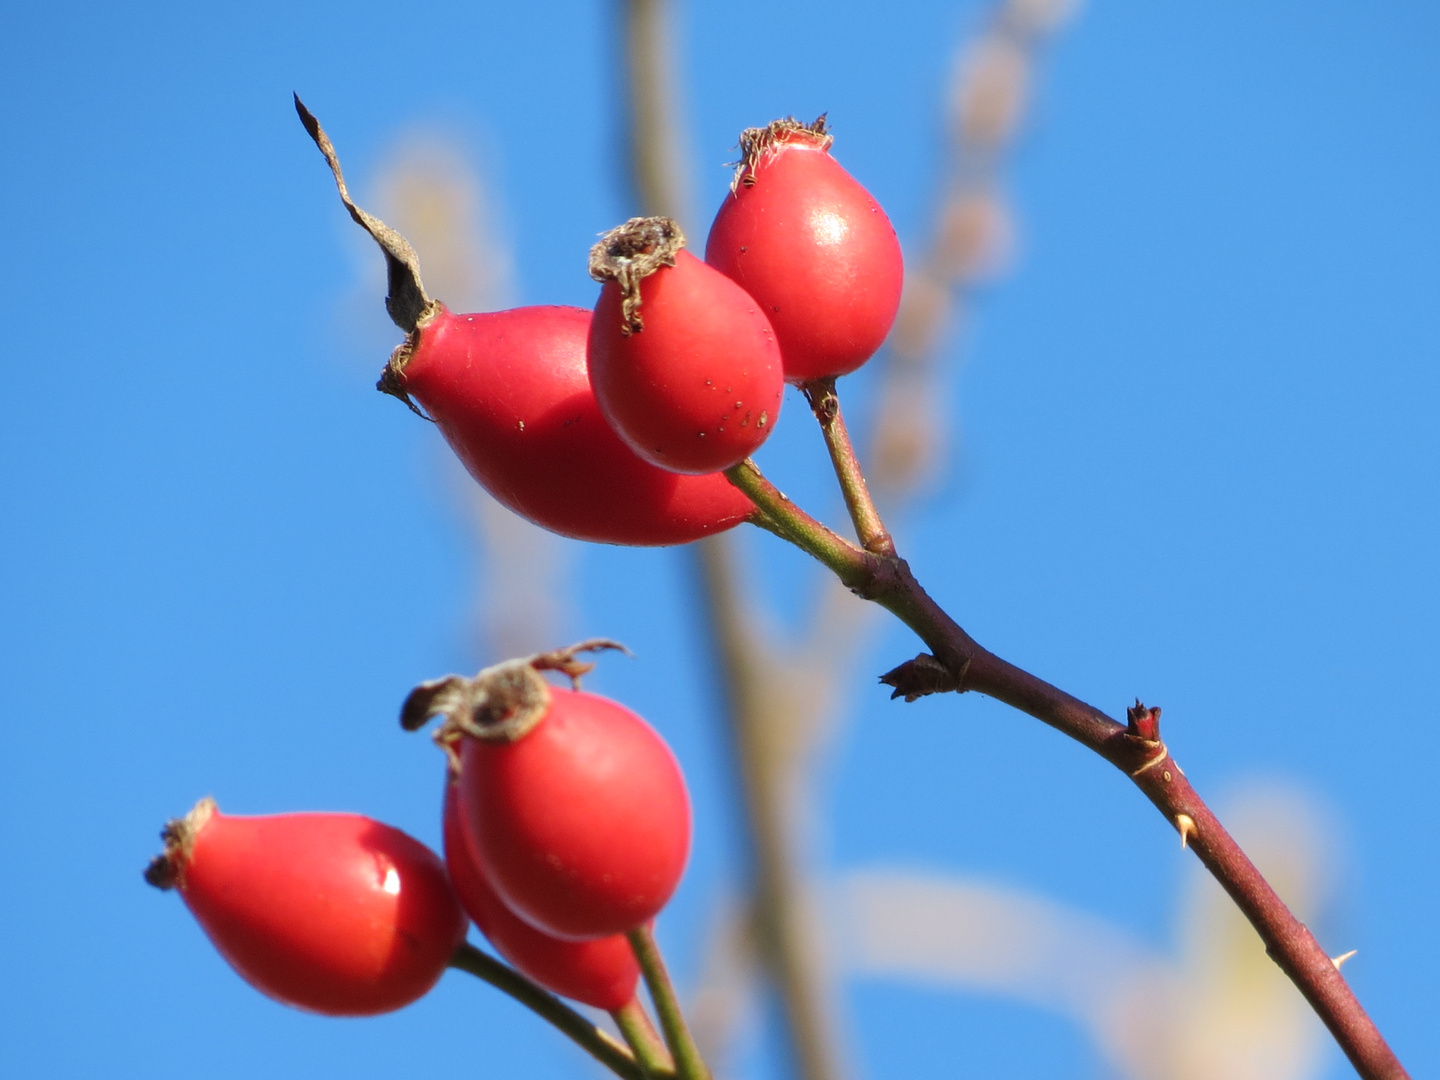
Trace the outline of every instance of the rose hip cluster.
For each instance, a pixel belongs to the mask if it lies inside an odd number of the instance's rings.
[[[389,272],[388,311],[407,336],[390,359],[378,386],[431,417],[468,470],[496,499],[537,525],[574,538],[628,545],[684,544],[751,519],[755,507],[723,474],[757,450],[776,425],[786,382],[804,387],[854,371],[879,349],[898,308],[903,268],[894,230],[875,200],[831,157],[824,117],[808,126],[789,119],[744,132],[736,175],[711,230],[703,261],[690,254],[678,225],[665,218],[635,218],[605,234],[590,252],[589,271],[602,285],[594,310],[549,306],[457,315],[426,294],[410,244],[351,201],[330,140],[297,98],[300,117],[327,160],[349,214],[382,246]],[[420,685],[405,702],[401,723],[411,731],[440,716],[437,740],[448,754],[443,816],[444,859],[398,830],[358,815],[317,813],[228,817],[208,798],[164,830],[165,849],[145,873],[152,885],[176,889],[222,955],[253,986],[284,1003],[328,1015],[366,1015],[396,1009],[427,993],[463,945],[468,917],[514,968],[554,993],[631,1017],[650,924],[677,887],[689,852],[690,812],[684,781],[669,748],[643,720],[614,701],[548,684],[541,671],[583,675],[577,651],[616,646],[598,641]]]
[[[305,813],[257,817],[225,816],[208,797],[164,829],[165,851],[148,866],[146,879],[159,888],[175,888],[224,958],[255,988],[286,1004],[329,1015],[368,1015],[397,1009],[429,992],[464,939],[468,916],[504,958],[544,988],[596,1007],[618,1011],[634,998],[640,970],[624,933],[652,921],[678,885],[690,848],[690,811],[684,780],[672,753],[652,728],[625,707],[595,694],[550,686],[539,672],[552,667],[577,677],[590,666],[574,660],[576,650],[610,645],[591,644],[498,665],[471,679],[454,676],[418,687],[407,700],[401,721],[412,730],[438,714],[446,719],[436,738],[448,750],[443,815],[444,859],[397,829],[355,814]]]
[[[807,126],[788,118],[743,133],[735,178],[710,231],[703,262],[690,253],[678,224],[666,218],[634,218],[605,234],[590,252],[589,271],[602,285],[594,310],[540,305],[484,314],[456,314],[425,294],[409,244],[349,202],[333,150],[314,119],[299,106],[308,128],[327,156],[351,213],[375,236],[391,261],[391,315],[408,334],[379,380],[381,389],[425,410],[475,479],[499,501],[540,527],[579,539],[631,546],[686,543],[730,528],[753,515],[753,505],[722,474],[754,453],[776,427],[785,383],[800,385],[853,372],[878,350],[894,321],[904,277],[900,248],[890,221],[870,194],[834,160],[824,117]]]

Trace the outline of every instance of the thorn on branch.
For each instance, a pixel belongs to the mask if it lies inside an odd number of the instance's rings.
[[[1358,953],[1358,950],[1351,950],[1330,959],[1337,971],[1340,970],[1343,964]]]
[[[1188,814],[1180,813],[1175,816],[1175,823],[1181,839],[1182,849],[1187,848],[1190,837],[1198,834],[1198,830],[1194,819]]]
[[[922,653],[879,677],[880,682],[893,688],[891,699],[903,697],[907,703],[932,694],[951,692],[964,692],[964,680],[970,665],[970,660],[966,659],[957,673],[928,653]]]

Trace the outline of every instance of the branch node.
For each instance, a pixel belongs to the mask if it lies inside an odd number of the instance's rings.
[[[1160,739],[1159,723],[1162,710],[1158,707],[1146,707],[1137,697],[1135,705],[1127,710],[1127,726],[1129,735],[1151,743],[1158,743]]]
[[[929,653],[922,653],[879,677],[880,683],[894,688],[890,700],[903,697],[907,704],[930,694],[953,692],[959,693],[965,690],[965,679],[971,665],[971,659],[967,657],[961,664],[958,673]]]
[[[1130,773],[1132,779],[1137,778],[1169,758],[1168,747],[1162,742],[1150,743],[1146,744],[1158,747],[1159,752],[1149,758],[1137,768]],[[1167,771],[1166,776],[1168,782],[1169,776]]]

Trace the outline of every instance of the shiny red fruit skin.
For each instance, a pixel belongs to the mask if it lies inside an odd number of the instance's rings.
[[[422,996],[436,984],[465,931],[466,920],[438,857],[425,846],[397,829],[356,814],[304,813],[252,817],[222,815],[217,811],[200,829],[183,869],[178,891],[219,952],[249,984],[284,1004],[336,1017],[372,1015],[399,1009]]]
[[[662,267],[640,282],[642,329],[627,335],[622,332],[622,293],[616,281],[606,282],[597,303],[589,337],[589,375],[602,413],[637,455],[662,468],[680,473],[705,474],[728,468],[749,456],[767,439],[778,417],[784,390],[784,372],[773,330],[755,301],[729,279],[681,249],[673,267]]]
[[[581,540],[637,546],[681,544],[734,527],[754,511],[752,504],[720,475],[681,477],[639,460],[602,418],[586,372],[586,343],[591,313],[574,307],[544,306],[459,316],[443,310],[420,330],[418,344],[403,370],[402,387],[426,410],[473,477],[499,501],[523,517],[551,531]]]
[[[460,798],[466,832],[490,883],[512,911],[548,934],[577,941],[622,933],[652,919],[670,898],[684,870],[690,842],[690,806],[683,776],[668,746],[648,724],[620,704],[597,695],[552,687],[550,708],[534,728],[512,743],[465,738],[461,750]]]
[[[707,241],[705,261],[741,285],[758,302],[773,326],[784,360],[786,381],[796,383],[854,372],[880,348],[896,316],[903,282],[903,262],[899,243],[890,221],[873,197],[827,152],[799,135],[763,155],[752,171],[753,184],[737,183],[718,211]]]
[[[510,911],[484,876],[461,824],[455,784],[447,782],[443,815],[444,852],[450,880],[466,912],[497,951],[518,970],[554,993],[609,1011],[619,1009],[634,997],[640,973],[631,947],[623,934],[583,941],[566,941],[543,933]]]

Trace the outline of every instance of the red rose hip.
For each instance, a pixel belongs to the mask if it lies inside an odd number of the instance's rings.
[[[509,910],[485,878],[462,826],[456,785],[447,778],[443,825],[445,859],[451,882],[466,912],[500,955],[526,975],[553,992],[608,1011],[616,1011],[634,999],[640,970],[629,944],[623,934],[583,941],[562,940],[540,931]]]
[[[447,718],[438,735],[458,769],[458,798],[465,833],[487,881],[512,912],[551,936],[578,941],[624,933],[653,919],[678,885],[689,854],[690,802],[677,761],[657,733],[630,710],[597,694],[553,687],[539,673],[541,669],[560,670],[576,678],[590,667],[573,659],[580,650],[618,647],[613,642],[596,641],[491,667],[472,678],[451,676],[419,685],[402,708],[401,725],[414,731],[435,715]]]
[[[601,414],[587,370],[586,348],[591,312],[571,307],[529,307],[491,313],[455,315],[438,305],[388,366],[384,388],[421,404],[472,476],[501,503],[530,521],[562,535],[590,541],[632,545],[681,544],[734,527],[754,512],[751,502],[719,475],[680,476],[642,460],[615,432]]]
[[[253,817],[223,815],[208,797],[165,829],[166,851],[151,863],[145,878],[159,888],[175,888],[222,956],[252,986],[283,1004],[334,1016],[371,1015],[396,1010],[432,989],[464,935],[466,920],[437,855],[401,831],[357,814],[303,813]]]
[[[903,282],[903,258],[893,227],[875,199],[828,153],[833,140],[822,117],[808,127],[788,118],[741,133],[742,158],[730,191],[711,226],[705,261],[741,285],[760,305],[774,329],[783,356],[786,381],[797,383],[852,373],[880,348],[896,316]]]
[[[784,372],[773,329],[754,299],[731,280],[683,250],[684,238],[675,222],[665,218],[635,218],[606,234],[591,252],[590,273],[603,284],[589,333],[589,374],[601,412],[636,454],[659,467],[679,473],[703,474],[723,470],[744,460],[765,441],[777,420],[783,396]]]

